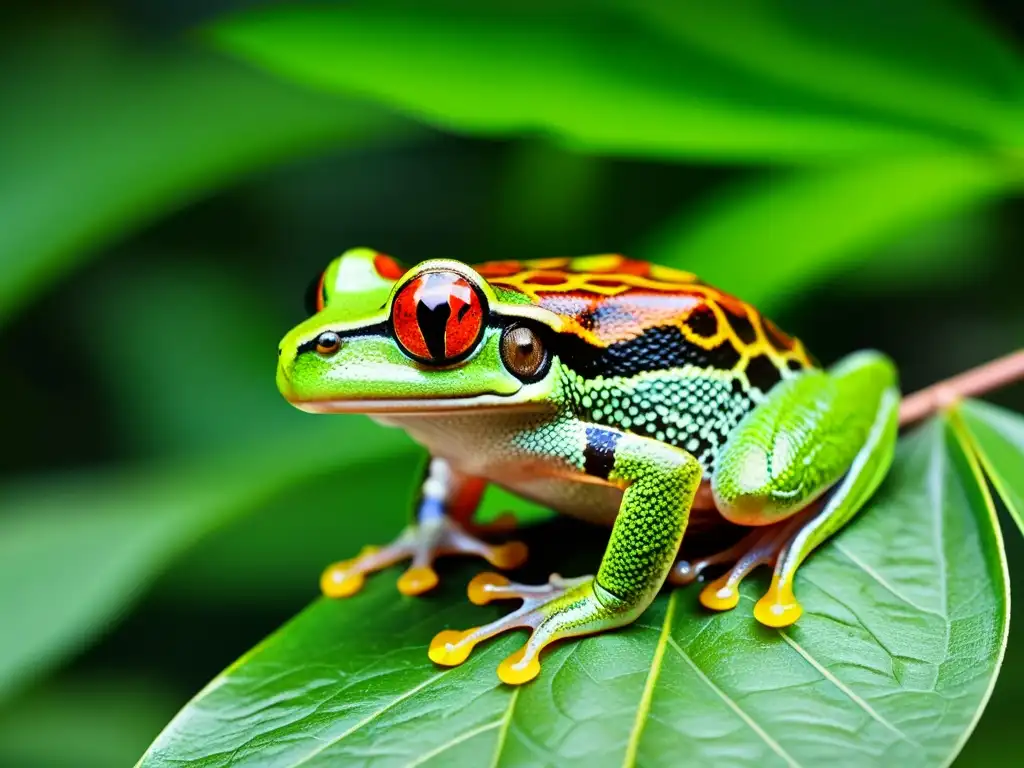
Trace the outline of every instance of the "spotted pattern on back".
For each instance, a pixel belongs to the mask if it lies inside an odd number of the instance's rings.
[[[728,372],[707,372],[693,367],[673,372],[652,372],[633,377],[606,377],[587,379],[569,369],[562,368],[563,381],[561,389],[566,395],[570,407],[582,421],[617,428],[683,448],[696,457],[707,475],[712,472],[718,453],[729,435],[744,416],[764,399],[764,393],[755,388],[747,388],[739,378]]]
[[[518,292],[536,304],[562,317],[564,333],[575,335],[593,349],[606,349],[622,358],[634,357],[657,343],[690,349],[691,364],[714,370],[727,370],[744,374],[755,360],[751,376],[765,382],[814,365],[799,340],[789,337],[747,303],[701,282],[691,273],[612,255],[571,258],[491,262],[474,267],[496,289]],[[763,362],[775,369],[772,376],[764,377]],[[644,338],[653,333],[656,338]]]

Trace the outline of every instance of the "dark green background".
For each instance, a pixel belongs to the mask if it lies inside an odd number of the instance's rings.
[[[672,222],[700,216],[712,199],[739,184],[785,174],[773,167],[658,162],[572,153],[538,138],[487,141],[458,137],[375,112],[349,139],[315,138],[281,149],[281,163],[267,162],[216,191],[168,210],[157,205],[145,225],[123,236],[116,226],[85,235],[34,291],[23,286],[9,322],[0,328],[0,480],[57,488],[71,475],[195,455],[305,432],[310,417],[289,409],[273,389],[274,348],[281,334],[301,317],[305,286],[330,258],[349,246],[369,245],[411,262],[435,256],[477,260],[604,252],[647,253]],[[402,501],[415,478],[415,459],[409,450],[359,469],[361,488],[352,489],[348,477],[323,472],[207,536],[172,565],[132,609],[50,676],[26,683],[22,693],[0,706],[0,766],[103,766],[131,764],[176,710],[211,677],[315,596],[319,570],[328,560],[353,554],[363,538],[399,525]],[[807,279],[771,314],[782,327],[800,336],[824,363],[860,347],[879,347],[897,360],[907,392],[1019,347],[1024,334],[1021,292],[1024,281],[1024,201],[1008,197],[918,226],[852,264]],[[189,34],[198,25],[243,3],[123,2],[26,4],[0,24],[0,154],[6,129],[22,131],[0,160],[0,175],[25,195],[81,195],[68,201],[69,208],[88,207],[93,144],[144,148],[162,132],[188,132],[189,114],[149,112],[142,123],[102,119],[125,101],[174,84],[155,77],[125,90],[118,67],[82,74],[82,52],[116,44],[144,56],[172,52],[184,61],[228,67],[241,78],[271,79],[213,54]],[[1011,764],[1024,744],[1015,723],[1024,697],[1024,641],[1011,629],[1011,644],[994,699],[958,764]],[[1024,12],[990,4],[982,11],[1006,36],[1021,38]],[[346,417],[317,427],[327,439],[354,440],[366,433]],[[216,108],[220,93],[213,87],[178,100],[197,113]],[[750,232],[747,254],[721,253],[721,275],[757,254],[758,232]],[[1022,583],[1022,549],[1011,525],[1006,531],[1014,585]],[[1021,386],[992,396],[991,400],[1024,411]],[[341,521],[332,514],[333,500],[345,497],[360,511]],[[15,228],[22,211],[10,204],[0,211],[0,229]],[[87,183],[68,186],[44,167],[56,155],[62,172]],[[803,237],[814,239],[832,223],[808,219]],[[313,112],[329,98],[302,94],[295,98]],[[18,632],[0,617],[0,633]],[[17,580],[0,588],[17,593]],[[91,110],[96,124],[80,119]]]

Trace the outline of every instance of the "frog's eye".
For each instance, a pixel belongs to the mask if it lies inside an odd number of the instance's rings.
[[[316,342],[316,351],[321,355],[326,357],[332,355],[337,352],[341,345],[341,340],[337,333],[330,331],[325,331],[318,336]]]
[[[305,307],[307,314],[311,316],[323,310],[326,303],[325,288],[325,281],[326,271],[321,273],[312,280],[306,289],[305,298]]]
[[[437,365],[451,364],[468,356],[480,341],[484,331],[485,300],[480,290],[465,277],[453,271],[435,271],[422,274],[402,286],[392,302],[391,322],[395,337],[406,354],[419,361]]]
[[[506,367],[519,378],[525,380],[535,380],[543,376],[550,358],[540,338],[534,330],[526,326],[520,325],[514,325],[505,329],[501,339],[501,356]]]

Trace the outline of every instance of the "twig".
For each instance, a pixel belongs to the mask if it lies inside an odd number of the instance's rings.
[[[905,397],[902,402],[899,413],[899,422],[901,426],[909,425],[950,406],[960,399],[981,394],[1020,380],[1024,380],[1024,348],[977,367],[946,380],[936,383]]]

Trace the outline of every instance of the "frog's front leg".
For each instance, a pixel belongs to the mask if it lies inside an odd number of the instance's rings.
[[[685,451],[653,440],[604,427],[571,423],[557,439],[544,435],[546,445],[561,445],[562,459],[586,476],[582,480],[613,483],[623,489],[622,503],[597,575],[566,580],[554,575],[546,586],[515,585],[496,574],[481,574],[470,583],[469,598],[479,605],[495,599],[521,598],[524,604],[512,614],[485,626],[464,631],[445,630],[437,635],[430,645],[430,659],[445,666],[461,664],[478,642],[511,629],[525,626],[533,631],[525,646],[499,665],[499,679],[512,685],[527,682],[540,672],[539,655],[544,646],[560,638],[589,634],[629,624],[647,608],[661,587],[676,556],[702,472],[699,462]]]
[[[899,394],[892,362],[877,352],[859,352],[844,359],[828,371],[809,372],[780,385],[736,427],[723,448],[711,482],[717,508],[731,522],[758,527],[727,553],[736,562],[728,572],[705,587],[699,599],[707,607],[721,611],[735,606],[739,602],[738,584],[756,565],[771,564],[776,567],[768,593],[755,605],[755,617],[763,624],[776,627],[791,625],[803,613],[792,591],[797,568],[815,548],[846,524],[863,506],[882,481],[892,461],[897,434]],[[725,553],[705,560],[677,565],[671,577],[677,584],[692,580],[705,564],[725,561]]]
[[[398,580],[398,590],[407,595],[417,595],[432,589],[439,581],[431,564],[438,555],[461,554],[481,557],[497,568],[508,569],[518,567],[527,559],[526,545],[516,541],[501,545],[489,545],[466,531],[485,487],[484,480],[457,472],[447,461],[435,457],[430,460],[420,491],[413,522],[390,544],[382,548],[366,547],[356,558],[331,565],[324,572],[321,579],[322,592],[329,597],[346,597],[358,592],[364,582],[365,574],[380,570],[403,560],[411,560],[411,566]]]

